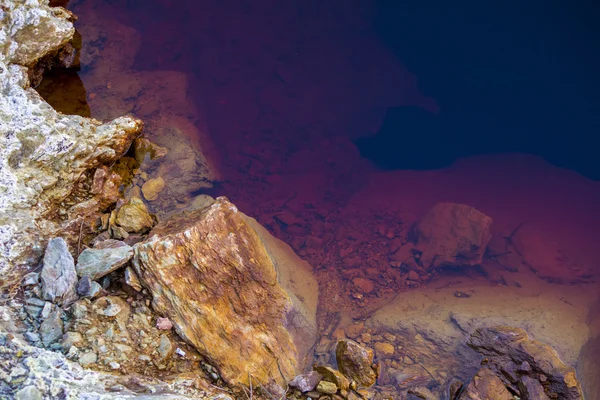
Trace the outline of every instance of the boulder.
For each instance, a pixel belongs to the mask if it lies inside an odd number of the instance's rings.
[[[96,280],[124,266],[133,256],[133,248],[122,241],[120,247],[92,248],[87,248],[79,255],[76,267],[77,273],[80,277],[87,277],[92,280]]]
[[[153,297],[152,304],[154,309],[171,320],[178,334],[194,347],[219,369],[221,376],[232,385],[248,385],[250,374],[254,384],[276,384],[283,387],[309,363],[310,350],[316,339],[316,311],[318,288],[309,265],[297,257],[287,245],[273,237],[253,219],[246,216],[225,198],[220,196],[210,207],[172,216],[155,227],[147,241],[135,245],[133,265],[141,281]]]
[[[336,347],[336,358],[338,366],[341,372],[350,379],[355,381],[360,385],[366,387],[372,386],[375,382],[377,378],[377,374],[373,367],[374,352],[370,349],[362,346],[351,340],[340,340]]]
[[[42,290],[42,294],[45,299],[62,304],[69,304],[77,299],[76,291],[77,285],[77,276],[73,259],[64,240],[61,237],[50,239],[47,246],[43,261],[43,267],[41,272]]]
[[[439,203],[432,208],[414,227],[413,233],[415,242],[415,249],[421,253],[419,260],[420,264],[428,270],[447,266],[469,266],[481,264],[487,245],[491,238],[491,218],[471,207],[466,205],[450,203]]]
[[[530,377],[542,383],[549,398],[558,398],[566,400],[579,400],[583,399],[582,389],[576,377],[575,369],[564,364],[559,358],[555,351],[546,344],[530,339],[526,331],[522,329],[503,326],[488,328],[480,328],[471,335],[468,341],[469,346],[487,358],[487,368],[495,373],[507,387],[517,394],[522,388],[529,393],[538,390],[532,381],[523,377]]]

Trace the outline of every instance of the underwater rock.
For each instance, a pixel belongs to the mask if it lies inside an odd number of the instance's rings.
[[[340,340],[337,345],[336,350],[336,358],[338,366],[341,372],[350,379],[355,381],[360,385],[366,387],[371,386],[376,382],[377,374],[373,367],[373,362],[374,354],[373,350],[362,346],[351,340]]]
[[[315,371],[310,371],[310,372],[296,376],[289,384],[290,387],[298,390],[303,393],[308,392],[314,390],[318,383],[322,380],[323,376]]]
[[[424,268],[430,269],[448,266],[471,266],[481,264],[484,252],[491,237],[491,229],[492,219],[475,209],[467,205],[448,203],[438,203],[425,216],[418,221],[414,228],[414,234],[416,242],[415,248],[422,253],[419,259]]]
[[[143,184],[141,190],[146,200],[151,201],[156,200],[160,192],[164,189],[165,185],[164,181],[162,177],[150,179]]]
[[[498,376],[509,389],[518,394],[520,385],[531,386],[527,381],[522,381],[522,377],[528,376],[543,381],[548,397],[569,400],[578,400],[583,399],[582,389],[576,377],[575,369],[564,364],[553,349],[544,343],[530,339],[526,331],[522,329],[504,326],[488,328],[480,328],[471,335],[468,341],[469,346],[486,357],[488,361],[486,366]],[[522,368],[525,361],[527,368]]]
[[[154,220],[150,215],[143,201],[137,197],[132,197],[128,202],[119,209],[116,216],[116,223],[126,231],[128,232],[143,233],[148,231],[154,224]]]
[[[133,256],[133,248],[121,241],[120,246],[116,247],[94,248],[87,248],[79,255],[76,267],[77,273],[80,277],[87,277],[92,280],[96,280],[124,266]]]
[[[506,400],[513,400],[514,398],[499,378],[491,371],[487,368],[481,368],[473,378],[463,393],[459,398],[461,400],[478,400],[483,399]]]
[[[246,216],[225,198],[220,196],[210,207],[173,216],[159,223],[152,231],[149,240],[134,246],[135,253],[133,263],[140,279],[153,296],[152,305],[156,312],[169,318],[180,336],[192,345],[214,365],[218,366],[221,375],[227,383],[248,385],[250,373],[254,384],[269,384],[274,382],[284,388],[288,379],[299,374],[308,361],[306,357],[316,338],[316,309],[318,288],[310,266],[296,256],[288,246],[273,237],[253,219]]]
[[[69,304],[77,299],[76,291],[77,283],[77,276],[73,259],[64,240],[60,237],[50,239],[47,246],[43,261],[43,267],[41,272],[42,290],[42,294],[45,299],[62,304]]]

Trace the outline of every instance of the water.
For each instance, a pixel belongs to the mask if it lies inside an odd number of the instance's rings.
[[[455,340],[445,343],[438,339],[457,335],[473,321],[504,322],[526,327],[535,338],[553,344],[565,362],[577,367],[591,391],[598,364],[586,354],[572,353],[600,333],[600,328],[591,310],[598,297],[599,254],[596,243],[600,228],[600,184],[527,155],[474,156],[437,171],[380,171],[362,157],[353,142],[360,137],[377,131],[388,107],[413,105],[437,112],[436,100],[420,95],[415,77],[383,47],[370,27],[368,3],[300,1],[287,3],[228,1],[142,1],[114,0],[102,2],[71,2],[69,8],[80,17],[77,27],[84,41],[79,77],[46,80],[40,89],[52,104],[68,83],[70,97],[62,110],[107,120],[130,112],[147,123],[146,136],[171,150],[177,159],[206,158],[219,172],[220,183],[212,189],[192,167],[148,165],[148,176],[162,176],[168,185],[163,197],[149,206],[162,217],[187,205],[198,194],[224,195],[288,244],[314,267],[321,291],[319,321],[323,336],[315,352],[317,361],[330,361],[329,345],[345,334],[372,346],[377,342],[394,343],[395,353],[384,360],[378,390],[384,391],[424,384],[438,391],[455,376],[465,382],[477,370],[478,358]],[[523,260],[487,258],[484,267],[449,270],[412,277],[393,261],[393,249],[407,242],[410,226],[432,206],[441,201],[469,204],[492,217],[496,246],[504,246],[519,225],[518,241],[528,249]],[[409,156],[413,149],[399,143],[397,157]],[[585,348],[598,349],[597,338]]]

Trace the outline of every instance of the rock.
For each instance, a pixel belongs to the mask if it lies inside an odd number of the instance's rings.
[[[43,345],[47,347],[59,340],[63,334],[63,323],[61,317],[62,311],[58,310],[54,310],[49,316],[40,326],[38,333],[40,334]]]
[[[214,365],[218,365],[221,376],[229,384],[249,384],[248,377],[251,372],[255,384],[275,381],[281,386],[287,385],[282,376],[297,376],[308,361],[304,359],[316,340],[316,306],[318,298],[317,285],[309,265],[299,259],[288,246],[274,238],[254,220],[244,215],[225,198],[220,197],[210,207],[171,217],[155,226],[148,241],[135,245],[134,267],[143,284],[153,296],[153,306],[156,312],[169,318],[173,323],[179,335],[192,345]]]
[[[110,317],[113,317],[120,313],[122,309],[118,304],[114,303],[115,304],[111,304],[103,310],[103,315]]]
[[[483,399],[506,400],[513,400],[514,398],[510,393],[503,383],[493,372],[486,368],[481,368],[474,377],[466,388],[462,395],[458,398],[461,400],[479,400]]]
[[[296,376],[289,384],[290,387],[304,393],[314,390],[318,383],[322,380],[323,376],[315,371],[310,371],[310,372]]]
[[[370,387],[376,382],[377,374],[373,367],[373,359],[374,357],[373,350],[362,346],[355,342],[350,340],[340,340],[336,347],[336,358],[340,371],[346,376],[352,380],[365,387]]]
[[[192,210],[196,210],[205,208],[211,205],[215,202],[214,198],[208,195],[201,194],[193,198],[188,207],[190,211]]]
[[[377,342],[374,344],[374,348],[378,358],[380,359],[390,357],[394,355],[395,351],[395,350],[394,346],[389,343],[385,342]]]
[[[520,378],[518,385],[522,400],[551,400],[545,393],[542,384],[538,380],[533,378],[529,376],[524,376]]]
[[[24,335],[28,341],[32,343],[36,343],[40,341],[41,339],[39,334],[35,332],[28,332],[30,331],[26,332],[25,333]]]
[[[64,351],[68,352],[72,346],[79,344],[83,342],[83,338],[80,332],[68,332],[63,335],[61,344]]]
[[[361,335],[365,325],[363,320],[362,322],[355,323],[345,328],[345,332],[346,336],[352,339],[353,339]]]
[[[338,388],[334,383],[326,381],[320,381],[317,386],[317,391],[321,393],[328,394],[333,394],[337,393],[338,389]]]
[[[141,199],[137,197],[132,197],[128,202],[119,209],[116,216],[116,223],[127,232],[144,233],[148,231],[154,224],[154,220],[150,215],[145,205]]]
[[[133,257],[133,248],[121,241],[122,245],[118,247],[99,248],[87,248],[79,255],[76,268],[78,276],[87,277],[92,280],[96,280],[125,265]]]
[[[185,357],[186,353],[182,349],[178,347],[178,348],[175,349],[175,353],[181,357]]]
[[[548,346],[538,341],[530,340],[526,331],[522,329],[502,326],[497,327],[477,329],[470,337],[468,341],[469,346],[486,357],[488,361],[487,367],[497,375],[507,387],[511,388],[512,392],[519,392],[518,376],[516,372],[525,360],[531,369],[529,376],[545,380],[544,386],[548,397],[569,400],[583,400],[583,394],[574,369],[564,364],[558,357],[555,351]],[[526,388],[532,387],[526,385],[531,381],[520,381]]]
[[[41,400],[43,399],[42,394],[42,392],[35,387],[36,386],[30,385],[18,390],[15,394],[15,400]]]
[[[127,267],[125,270],[124,276],[126,284],[133,288],[135,291],[139,292],[142,290],[142,286],[140,281],[139,278],[132,267]]]
[[[66,242],[61,237],[50,239],[43,260],[43,267],[41,273],[42,289],[42,293],[45,299],[62,304],[69,304],[77,299],[76,293],[77,275],[75,269],[73,258],[69,252]]]
[[[343,375],[340,371],[327,366],[315,366],[314,370],[324,377],[322,379],[327,381],[332,382],[341,390],[348,390],[350,386],[350,382],[347,377]]]
[[[151,142],[148,138],[136,138],[133,143],[134,157],[138,164],[142,164],[146,160],[150,161],[164,156],[168,153],[167,149]]]
[[[25,287],[37,285],[39,282],[39,274],[35,272],[32,272],[27,274],[22,278],[21,285]]]
[[[427,400],[437,400],[440,398],[436,396],[430,391],[430,390],[425,387],[419,386],[415,386],[417,387],[410,387],[406,393],[411,394],[416,397],[420,399]]]
[[[53,304],[49,302],[45,302],[44,306],[41,313],[41,317],[44,319],[48,318],[53,308]]]
[[[84,277],[80,279],[77,285],[77,289],[76,290],[78,295],[85,297],[88,295],[91,289],[92,280],[89,277],[85,276]]]
[[[171,321],[167,318],[162,318],[158,317],[156,325],[157,329],[162,330],[168,330],[172,329],[173,325]]]
[[[80,356],[78,361],[80,365],[84,366],[84,367],[97,362],[97,354],[94,352],[87,352]]]
[[[420,263],[427,269],[449,266],[471,266],[481,264],[484,252],[491,237],[491,229],[492,219],[475,209],[466,205],[450,203],[438,203],[414,226],[414,234],[416,243],[415,248],[421,252]]]
[[[171,354],[172,350],[172,344],[169,338],[164,334],[163,333],[160,337],[160,343],[158,349],[157,349],[161,359],[165,359],[166,358]]]
[[[369,280],[370,279],[362,278],[358,277],[353,279],[352,282],[360,293],[366,294],[371,293],[374,289],[375,287],[373,281]]]
[[[165,185],[164,181],[162,177],[150,179],[143,184],[141,189],[145,199],[149,201],[152,201],[157,199],[159,193],[164,189]]]
[[[112,361],[112,362],[109,363],[110,368],[114,370],[120,369],[121,365],[117,362]]]

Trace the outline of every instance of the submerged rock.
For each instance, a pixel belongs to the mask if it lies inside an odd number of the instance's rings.
[[[362,346],[351,340],[340,340],[337,345],[336,350],[336,358],[340,371],[349,378],[355,381],[362,386],[367,387],[372,386],[375,382],[377,378],[377,374],[373,367],[374,352],[370,349]]]
[[[323,376],[315,371],[310,371],[310,372],[296,376],[289,384],[290,387],[298,390],[303,393],[308,392],[314,390],[318,383],[322,380]]]
[[[132,197],[128,202],[119,209],[116,216],[116,223],[127,232],[143,233],[148,231],[154,224],[154,220],[150,215],[143,201],[137,197]]]
[[[43,267],[41,272],[42,290],[42,294],[45,299],[62,304],[69,304],[77,299],[76,291],[77,281],[77,276],[73,259],[64,240],[60,237],[51,239],[48,243],[43,261]]]
[[[151,201],[156,200],[160,192],[164,189],[165,185],[164,181],[162,177],[150,179],[143,184],[141,190],[146,200]]]
[[[116,247],[96,248],[87,248],[79,255],[76,267],[77,274],[82,277],[87,277],[92,280],[96,280],[124,266],[133,256],[133,249],[125,243],[120,242],[120,246]]]
[[[230,384],[249,384],[249,374],[255,383],[267,384],[273,381],[284,387],[288,378],[300,374],[316,337],[316,325],[317,283],[312,275],[310,266],[298,258],[288,246],[274,238],[254,220],[244,215],[225,198],[221,197],[210,207],[172,217],[156,226],[147,241],[136,245],[133,264],[140,278],[153,297],[153,306],[158,313],[167,316],[173,323],[178,334],[191,344],[213,364],[218,366],[221,376]]]
[[[475,209],[466,205],[449,203],[438,203],[414,226],[414,234],[416,242],[415,248],[422,253],[418,261],[427,269],[448,266],[478,265],[482,262],[482,258],[491,237],[491,229],[492,219]]]
[[[514,398],[499,378],[487,368],[481,368],[473,378],[463,393],[459,398],[461,400],[478,400],[483,399],[506,400],[513,400]],[[535,400],[540,399],[536,397]]]

